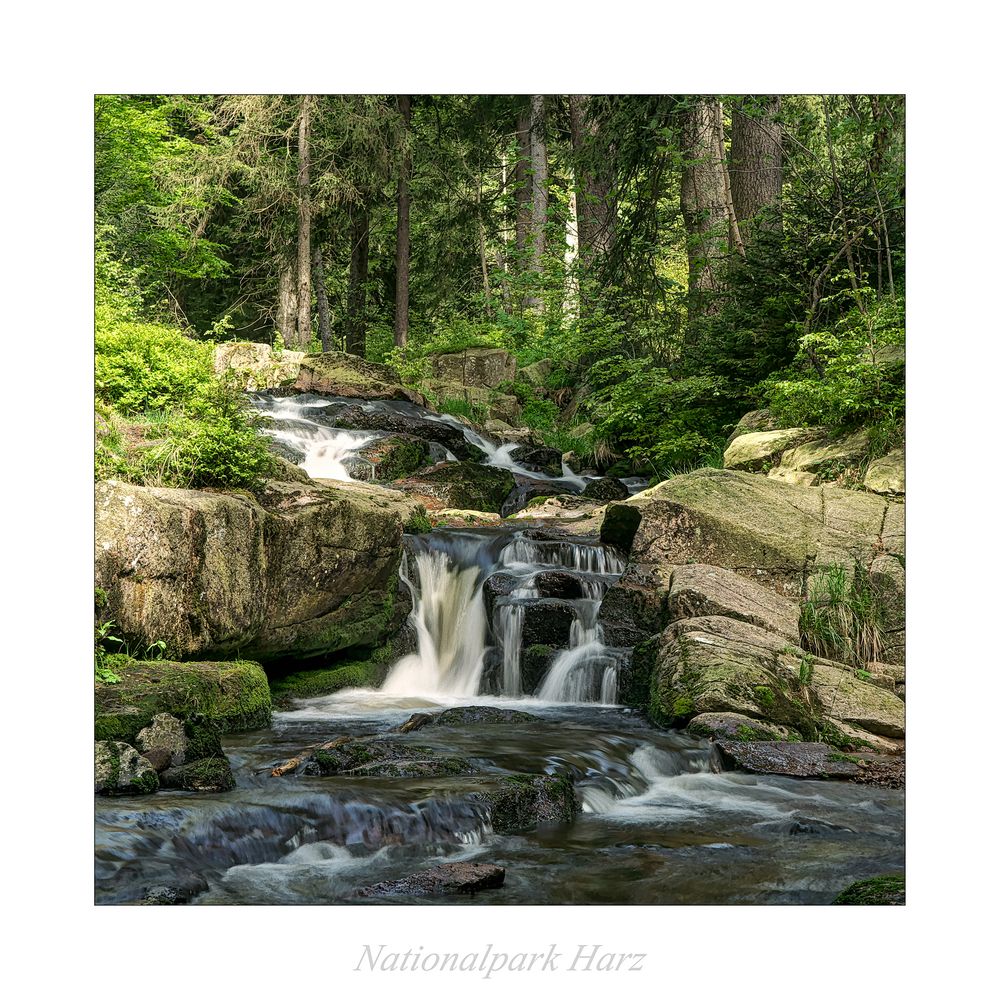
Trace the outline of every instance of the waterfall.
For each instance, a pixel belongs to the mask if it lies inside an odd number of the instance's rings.
[[[397,661],[382,688],[384,694],[409,696],[470,697],[492,688],[505,697],[524,697],[533,694],[524,688],[521,660],[527,617],[541,595],[537,580],[556,571],[579,585],[578,596],[549,601],[571,607],[574,615],[566,648],[558,652],[540,683],[534,696],[544,701],[615,703],[622,652],[603,645],[598,617],[602,596],[624,568],[621,557],[599,545],[565,541],[535,540],[520,532],[510,535],[484,532],[440,531],[409,539],[400,573],[413,598],[412,623],[417,635],[417,650]],[[513,580],[495,602],[492,623],[488,619],[483,593],[485,581],[495,572]],[[494,679],[484,678],[487,651],[493,645]]]
[[[306,411],[327,406],[327,401],[298,398],[277,398],[262,396],[255,399],[255,405],[272,418],[272,424],[260,428],[264,433],[285,445],[296,457],[299,465],[311,478],[350,481],[354,480],[350,467],[352,460],[357,464],[357,453],[379,437],[378,433],[331,428],[308,417]],[[369,464],[368,468],[371,474],[373,470]]]
[[[417,634],[417,651],[400,659],[392,669],[383,686],[383,691],[390,694],[472,696],[479,691],[486,645],[487,623],[482,594],[483,573],[476,561],[478,536],[469,536],[463,550],[460,536],[451,548],[432,548],[434,539],[416,551],[405,553],[400,575],[410,590],[414,604],[411,619]]]

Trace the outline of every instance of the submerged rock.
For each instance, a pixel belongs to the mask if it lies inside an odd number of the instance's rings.
[[[506,834],[529,830],[541,823],[571,823],[581,808],[570,779],[562,776],[515,774],[496,779],[492,786],[472,794],[474,798],[485,803],[489,810],[493,830],[497,833]]]
[[[132,747],[125,743],[112,740],[103,740],[95,744],[94,766],[95,770],[95,793],[102,795],[140,795],[155,792],[159,786],[157,774],[151,764]]]
[[[359,889],[356,894],[362,897],[401,895],[417,896],[447,894],[473,894],[477,892],[502,886],[505,878],[505,869],[497,865],[477,862],[457,862],[441,864],[398,880],[385,881]]]

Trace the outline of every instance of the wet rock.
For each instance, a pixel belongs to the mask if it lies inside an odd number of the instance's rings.
[[[631,561],[623,574],[605,594],[600,607],[599,616],[606,644],[619,647],[633,647],[663,630],[669,622],[668,601],[671,567]]]
[[[224,756],[203,758],[165,771],[160,778],[163,787],[208,793],[218,793],[228,791],[235,788],[235,780],[228,760]]]
[[[410,435],[396,435],[389,437],[381,438],[361,449],[357,454],[359,459],[371,465],[374,480],[389,482],[408,476],[430,463],[430,456],[428,444],[424,439]]]
[[[142,901],[142,905],[185,905],[190,899],[208,890],[208,884],[205,878],[195,873],[187,873],[175,883],[150,886],[145,890]]]
[[[507,497],[516,485],[513,475],[508,470],[467,462],[441,463],[397,483],[397,488],[418,499],[429,511],[448,508],[466,509],[499,513]]]
[[[535,575],[532,582],[539,595],[544,598],[579,599],[584,596],[581,582],[579,578],[569,573],[557,571],[542,571]]]
[[[349,429],[379,431],[435,443],[445,448],[460,459],[478,460],[485,456],[481,450],[467,443],[461,429],[446,421],[423,419],[418,415],[377,408],[366,409],[360,406],[350,406],[340,410],[331,421],[332,425]]]
[[[397,895],[419,896],[453,894],[470,894],[503,886],[506,870],[498,865],[478,862],[455,862],[436,866],[398,880],[381,882],[358,890],[357,895],[361,897],[373,897]]]
[[[518,774],[499,778],[489,787],[472,794],[474,798],[485,803],[489,810],[493,830],[497,833],[508,834],[532,829],[540,823],[570,823],[581,808],[574,791],[572,782],[568,777]]]
[[[411,744],[376,739],[372,740],[352,740],[337,746],[330,745],[325,749],[316,750],[306,759],[304,774],[322,776],[339,775],[353,777],[375,776],[386,777],[420,777],[477,773],[478,769],[465,760],[441,756],[431,748]]]
[[[432,724],[436,726],[497,725],[542,721],[538,716],[516,710],[476,705],[449,709],[437,714],[433,717]]]
[[[536,644],[523,649],[521,656],[521,678],[522,690],[526,693],[535,693],[541,684],[559,651],[548,645]]]
[[[833,901],[833,905],[905,905],[905,876],[900,873],[861,880],[853,883],[837,895]]]
[[[399,726],[394,728],[392,732],[406,733],[420,729],[429,724],[433,720],[434,716],[429,713],[415,713]]]
[[[717,615],[739,619],[777,633],[797,645],[799,640],[799,604],[730,570],[702,564],[676,566],[671,573],[667,604],[671,620]]]
[[[618,479],[610,476],[605,477],[589,482],[582,492],[584,497],[605,502],[609,501],[626,499],[630,494],[627,486]]]
[[[483,584],[483,598],[488,618],[492,620],[498,599],[509,597],[512,592],[518,584],[518,580],[510,574],[499,572],[489,576]]]
[[[505,499],[500,509],[501,516],[506,517],[534,507],[536,503],[541,502],[548,498],[560,495],[563,491],[562,487],[550,483],[546,483],[520,476],[516,476],[515,481],[515,486]]]
[[[155,792],[160,783],[153,766],[132,747],[125,743],[112,740],[107,740],[95,743],[94,765],[95,769],[95,793],[102,795],[140,795]]]
[[[294,387],[300,392],[312,392],[352,398],[408,400],[419,405],[426,405],[426,400],[421,394],[402,386],[398,373],[389,366],[366,361],[356,356],[338,352],[326,352],[316,355],[308,355],[301,360]]]
[[[697,715],[687,724],[686,731],[694,735],[717,739],[745,741],[775,741],[788,740],[794,732],[786,727],[773,724],[763,724],[760,720],[736,713],[716,712]]]
[[[515,461],[526,468],[543,473],[555,476],[560,476],[562,472],[562,453],[558,450],[546,447],[533,447],[519,446],[514,452],[513,456]]]
[[[523,646],[546,645],[558,648],[568,647],[572,625],[576,619],[576,611],[570,603],[556,599],[548,598],[524,600],[515,598],[513,602],[523,604],[524,614],[522,629],[522,642]]]
[[[859,768],[857,763],[824,743],[718,740],[715,745],[728,769],[736,768],[758,774],[767,774],[809,778],[851,778],[857,774]]]

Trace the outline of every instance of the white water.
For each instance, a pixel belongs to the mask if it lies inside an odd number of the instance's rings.
[[[624,567],[619,556],[599,546],[565,541],[536,541],[518,534],[506,541],[501,536],[454,532],[428,535],[413,541],[400,573],[414,601],[411,621],[417,633],[417,650],[396,662],[382,688],[381,695],[434,700],[480,695],[484,687],[484,666],[491,639],[499,654],[499,675],[493,683],[503,698],[524,698],[521,657],[526,610],[540,597],[535,581],[538,574],[556,569],[577,579],[584,597],[560,600],[575,611],[567,648],[557,655],[533,697],[543,702],[615,704],[617,697],[618,673],[623,653],[603,645],[598,618],[602,595]],[[506,597],[497,597],[491,634],[483,597],[483,583],[493,571],[515,576],[515,585]],[[498,556],[490,554],[502,545]]]
[[[380,435],[370,432],[331,428],[308,418],[307,410],[327,406],[325,401],[300,402],[297,397],[285,398],[260,397],[267,402],[260,407],[273,418],[275,425],[262,427],[263,432],[304,456],[298,463],[312,479],[354,480],[347,467],[349,461],[356,458],[359,451],[375,440]]]

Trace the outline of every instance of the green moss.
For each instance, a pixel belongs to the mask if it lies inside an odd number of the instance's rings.
[[[128,660],[115,666],[121,678],[119,684],[95,684],[95,738],[133,742],[139,730],[150,724],[154,715],[164,712],[183,720],[199,715],[218,726],[222,733],[267,727],[271,722],[271,697],[266,676],[259,664],[249,661],[180,663],[165,660],[145,661]]]
[[[487,789],[475,793],[474,797],[486,803],[489,810],[492,827],[496,833],[507,834],[531,829],[541,822],[571,823],[580,809],[571,780],[563,776],[517,774],[504,776]]]
[[[404,532],[412,534],[416,534],[425,533],[431,531],[433,526],[424,507],[419,506],[404,524]]]
[[[146,770],[131,780],[130,784],[135,794],[150,794],[156,791],[159,786],[159,779],[157,773],[152,770]]]
[[[385,444],[386,452],[376,468],[376,475],[379,480],[390,481],[400,479],[410,475],[429,463],[429,452],[427,442],[397,438],[390,438]]]
[[[369,656],[338,663],[324,668],[299,671],[270,679],[272,697],[276,704],[286,706],[294,700],[324,696],[345,688],[377,688],[384,679],[391,663],[396,657],[393,643],[387,643],[372,652]]]
[[[769,687],[762,685],[753,686],[753,695],[758,704],[765,708],[773,707],[775,703],[775,696],[773,691]]]
[[[694,703],[692,698],[687,695],[680,695],[674,699],[671,712],[674,719],[682,719],[693,714],[694,710]]]
[[[164,772],[162,778],[164,787],[204,792],[217,792],[228,791],[235,787],[235,780],[228,760],[224,756],[203,759],[175,768],[171,768]]]
[[[856,882],[844,889],[833,901],[833,905],[905,905],[905,876],[900,873],[870,878]]]

